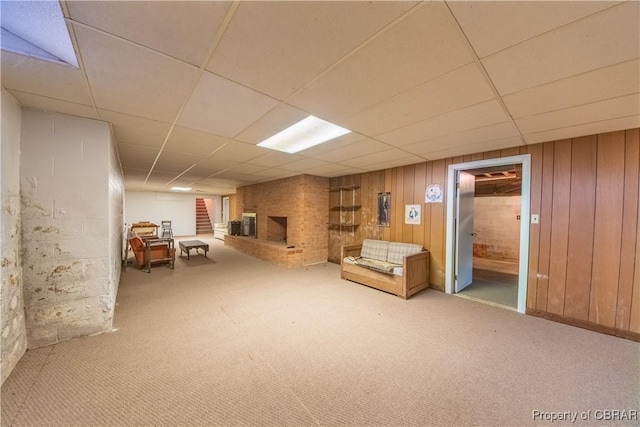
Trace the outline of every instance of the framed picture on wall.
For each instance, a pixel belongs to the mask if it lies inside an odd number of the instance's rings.
[[[405,224],[421,224],[421,204],[409,204],[405,206]]]
[[[390,192],[384,192],[382,193],[378,193],[378,226],[389,227],[390,225]]]

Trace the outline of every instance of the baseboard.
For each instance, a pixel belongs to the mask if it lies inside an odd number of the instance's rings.
[[[596,324],[586,321],[568,318],[555,314],[528,308],[526,310],[526,314],[574,326],[593,331],[628,339],[633,341],[640,342],[640,333],[637,333],[629,331],[625,331],[614,328]]]

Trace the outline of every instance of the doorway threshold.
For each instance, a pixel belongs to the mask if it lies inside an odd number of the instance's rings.
[[[453,293],[455,294],[451,294],[451,295],[469,300],[475,301],[484,304],[513,311],[517,312],[517,309],[514,307],[482,299],[470,296],[460,293]]]

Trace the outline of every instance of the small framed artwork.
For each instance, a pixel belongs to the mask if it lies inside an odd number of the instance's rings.
[[[409,205],[405,205],[405,224],[421,224],[421,204],[411,204]]]
[[[443,203],[443,192],[441,186],[438,184],[431,184],[426,188],[425,195],[425,203]]]
[[[378,193],[378,226],[389,227],[390,225],[390,192],[385,192],[381,193]]]

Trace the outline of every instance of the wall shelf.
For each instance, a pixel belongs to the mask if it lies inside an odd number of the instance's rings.
[[[360,186],[354,185],[330,188],[329,207],[329,226],[337,228],[356,228],[360,223]]]

